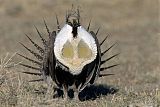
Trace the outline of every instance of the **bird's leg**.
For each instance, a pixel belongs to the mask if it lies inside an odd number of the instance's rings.
[[[60,92],[58,91],[61,90],[59,87],[53,87],[54,89],[53,98],[57,98],[62,96]]]
[[[74,90],[74,98],[75,100],[79,100],[79,93],[77,89],[76,90],[75,92]]]
[[[53,92],[52,91],[53,85],[49,79],[50,78],[46,76],[45,80],[47,84],[47,91],[45,96],[45,100],[47,100],[51,94],[49,94]]]
[[[74,89],[73,87],[74,93],[74,98],[75,100],[79,100],[79,94],[80,90],[79,92],[81,85],[81,84],[77,87],[76,88],[76,84],[74,84]]]
[[[65,83],[63,86],[63,96],[64,100],[67,100],[68,98],[68,87]]]

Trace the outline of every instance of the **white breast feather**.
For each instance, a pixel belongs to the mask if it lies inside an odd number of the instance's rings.
[[[74,66],[73,69],[70,65],[70,68],[67,62],[65,62],[65,61],[62,57],[61,52],[65,43],[68,41],[66,40],[70,41],[73,40],[72,27],[70,25],[66,24],[57,35],[55,40],[54,47],[54,52],[56,57],[60,62],[66,66],[68,65],[69,68],[71,73],[74,74],[79,74],[85,65],[91,62],[96,58],[97,54],[97,46],[94,39],[91,34],[86,31],[82,26],[78,27],[77,32],[78,33],[77,36],[78,39],[82,39],[89,47],[92,51],[93,54],[91,58],[88,60],[82,63],[81,66],[76,67],[76,70]]]
[[[54,50],[55,56],[59,59],[60,58],[60,54],[64,44],[66,43],[66,41],[70,39],[71,37],[72,39],[72,33],[71,35],[72,29],[72,27],[66,24],[57,35],[55,41],[54,46]]]
[[[86,31],[81,25],[79,28],[78,26],[78,36],[84,40],[87,45],[88,43],[88,45],[93,52],[93,54],[94,52],[96,57],[97,52],[97,46],[94,39],[91,34]]]

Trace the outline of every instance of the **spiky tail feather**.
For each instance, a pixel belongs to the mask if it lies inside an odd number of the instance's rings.
[[[28,57],[20,54],[18,52],[17,55],[18,55],[29,61],[30,61],[40,66],[43,65],[41,63]]]
[[[39,60],[42,61],[43,59],[43,57],[37,53],[33,51],[23,44],[21,42],[20,44],[32,54]]]
[[[42,57],[44,54],[44,49],[43,49],[38,45],[26,34],[26,36],[33,45],[34,45],[41,55]]]

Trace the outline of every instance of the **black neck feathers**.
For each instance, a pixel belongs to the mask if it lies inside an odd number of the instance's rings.
[[[77,36],[77,29],[79,25],[75,19],[73,19],[72,28],[72,33],[74,38],[78,37]]]
[[[77,27],[72,27],[72,33],[74,38],[78,37],[77,36]]]

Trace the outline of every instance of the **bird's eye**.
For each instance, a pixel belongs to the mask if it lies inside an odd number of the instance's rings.
[[[62,56],[66,58],[73,58],[74,56],[74,52],[73,47],[69,41],[67,41],[64,45],[62,51]]]
[[[88,45],[82,40],[81,39],[78,45],[78,57],[81,58],[90,58],[92,56],[92,52]]]

